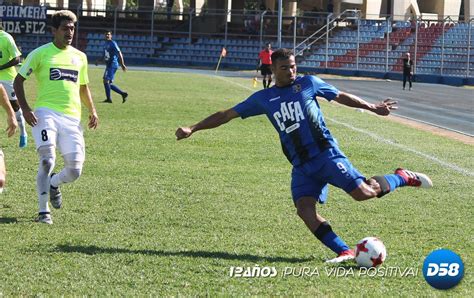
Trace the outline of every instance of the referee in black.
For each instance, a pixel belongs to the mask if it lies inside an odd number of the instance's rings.
[[[403,60],[403,91],[404,89],[405,91],[407,79],[409,83],[409,90],[413,89],[412,88],[413,65],[413,61],[410,57],[410,53],[406,52],[405,57]]]

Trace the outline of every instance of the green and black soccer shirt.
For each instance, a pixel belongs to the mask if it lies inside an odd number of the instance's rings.
[[[64,49],[59,49],[51,42],[40,47],[31,52],[20,69],[18,74],[27,79],[34,73],[38,83],[38,93],[37,98],[34,108],[47,108],[65,115],[80,119],[81,117],[80,85],[88,84],[88,64],[86,55],[72,46],[68,46]]]
[[[17,47],[15,42],[12,36],[8,33],[0,29],[0,65],[3,65],[15,58],[21,56],[21,53]],[[0,71],[0,81],[13,81],[17,74],[17,71],[15,67],[9,67]]]

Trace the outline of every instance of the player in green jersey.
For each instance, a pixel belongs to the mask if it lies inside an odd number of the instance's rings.
[[[80,123],[81,115],[81,101],[89,111],[89,118],[88,127],[94,129],[98,126],[98,118],[88,85],[88,62],[85,54],[71,46],[74,34],[76,18],[75,14],[67,10],[62,10],[55,13],[52,17],[52,30],[54,38],[53,42],[41,46],[30,53],[21,68],[14,82],[14,86],[27,123],[31,125],[39,158],[39,168],[37,178],[37,189],[39,201],[39,215],[36,221],[51,224],[52,222],[48,201],[48,194],[51,205],[57,209],[62,207],[62,196],[59,188],[61,184],[75,181],[81,174],[85,156],[85,148],[82,130]],[[38,93],[33,112],[26,100],[23,83],[35,73],[38,84]],[[64,168],[57,174],[53,173],[56,156],[56,145],[64,160]]]
[[[11,137],[15,132],[18,124],[15,118],[15,114],[13,109],[9,101],[8,102],[8,97],[4,87],[0,86],[0,104],[7,113],[7,129],[6,129],[8,137]],[[6,169],[4,161],[4,156],[3,152],[0,147],[0,193],[4,192],[3,191],[6,179]]]
[[[13,81],[17,73],[15,66],[19,64],[20,60],[21,54],[12,36],[3,30],[3,27],[0,22],[0,84],[5,88],[8,98],[16,116],[20,131],[20,138],[19,147],[24,149],[27,145],[27,135],[25,121],[22,112],[18,103],[17,98],[13,89]]]

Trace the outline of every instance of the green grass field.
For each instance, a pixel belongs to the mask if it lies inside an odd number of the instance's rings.
[[[117,84],[130,93],[129,101],[124,105],[116,94],[114,104],[103,104],[102,69],[90,69],[91,88],[100,118],[99,129],[85,132],[87,156],[82,177],[73,184],[62,186],[64,209],[52,211],[54,226],[33,223],[37,210],[35,182],[38,163],[32,138],[26,151],[17,149],[18,135],[11,139],[1,136],[8,170],[7,190],[0,198],[0,296],[110,295],[115,296],[267,295],[302,296],[442,296],[447,293],[431,288],[423,278],[422,267],[425,257],[436,248],[450,248],[462,257],[466,269],[463,281],[446,294],[457,296],[473,295],[473,186],[474,158],[472,146],[394,123],[368,113],[358,113],[351,109],[323,102],[322,107],[329,127],[354,165],[367,176],[388,173],[400,166],[428,173],[435,186],[429,190],[405,188],[381,199],[357,202],[338,189],[331,188],[328,204],[318,209],[331,223],[336,232],[351,246],[366,236],[377,236],[384,241],[389,255],[383,267],[413,268],[416,276],[361,276],[355,265],[329,266],[323,262],[334,255],[311,235],[294,211],[289,188],[291,168],[281,151],[277,135],[264,116],[243,121],[238,119],[217,129],[199,132],[190,139],[177,142],[173,134],[178,126],[192,124],[214,111],[230,107],[251,94],[251,79],[217,78],[201,75],[131,71],[118,74]],[[230,267],[256,267],[275,267],[279,274],[272,278],[248,278],[230,277]],[[304,267],[319,271],[319,276],[296,276]],[[348,276],[338,277],[326,273],[338,268]],[[26,82],[31,103],[35,82]],[[284,268],[292,268],[296,275],[283,277]],[[5,118],[1,112],[0,125],[5,128]],[[63,165],[59,156],[56,169]]]

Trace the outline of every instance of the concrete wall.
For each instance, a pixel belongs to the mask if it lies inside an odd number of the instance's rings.
[[[470,20],[468,19],[474,18],[474,0],[464,0],[464,19],[466,20]]]
[[[363,16],[367,19],[378,19],[380,15],[381,10],[382,0],[365,0],[363,5],[362,8],[362,12]]]
[[[474,18],[474,0],[283,0],[284,16],[292,16],[296,14],[297,9],[311,10],[317,8],[326,11],[328,2],[332,1],[335,13],[339,12],[347,8],[360,6],[362,13],[370,19],[375,19],[379,18],[380,14],[385,15],[389,9],[397,20],[406,20],[414,15],[419,16],[423,14],[443,19],[443,16],[451,16],[452,20],[457,20],[460,12],[461,3],[464,2],[465,19]],[[83,7],[105,9],[106,4],[106,0],[49,0],[50,6],[67,7],[74,9],[78,4],[82,3]],[[226,8],[239,9],[243,8],[244,0],[208,0],[208,8],[216,8],[221,9]],[[199,12],[205,3],[205,0],[191,0],[189,4]],[[268,9],[275,11],[278,5],[278,0],[262,0]],[[150,8],[154,6],[156,0],[139,0],[140,7],[146,8]],[[26,5],[37,5],[43,1],[37,0],[20,0],[19,3]],[[119,9],[125,7],[125,0],[112,0],[112,5],[116,5]],[[182,11],[183,4],[183,0],[175,0],[175,7],[178,11]],[[387,8],[391,2],[391,8]]]
[[[407,20],[411,18],[412,17],[418,17],[421,15],[418,4],[416,0],[395,0],[397,1],[393,1],[392,6],[393,19],[396,20]]]
[[[419,0],[418,2],[420,10],[423,13],[438,14],[438,19],[442,20],[445,17],[450,16],[454,20],[458,20],[462,0],[443,0],[429,1],[425,0],[423,1]],[[469,2],[468,0],[464,2]]]

